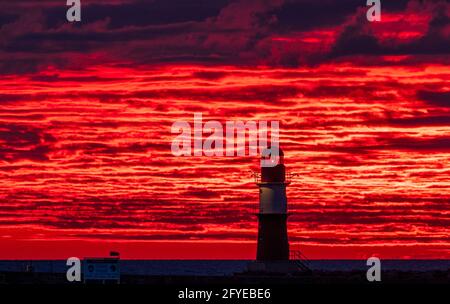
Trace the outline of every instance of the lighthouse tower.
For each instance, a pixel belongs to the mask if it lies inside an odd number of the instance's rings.
[[[257,256],[257,261],[263,262],[276,261],[289,261],[289,245],[287,231],[287,206],[286,187],[289,183],[286,179],[286,175],[284,161],[284,152],[279,148],[278,164],[273,167],[265,167],[261,166],[260,178],[257,179],[257,185],[259,188],[259,198],[258,227]],[[262,153],[262,157],[267,159],[271,157],[266,153]]]

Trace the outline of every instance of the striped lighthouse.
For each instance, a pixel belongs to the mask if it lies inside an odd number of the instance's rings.
[[[256,180],[259,188],[259,198],[258,227],[257,256],[257,261],[285,261],[289,260],[289,246],[287,230],[287,206],[286,187],[289,183],[286,179],[286,172],[284,162],[284,152],[280,149],[277,158],[277,164],[272,167],[261,166],[260,178]],[[269,159],[270,155],[266,152],[261,154],[263,159]]]

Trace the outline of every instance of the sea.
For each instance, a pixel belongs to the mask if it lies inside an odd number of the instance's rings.
[[[226,276],[241,272],[245,270],[250,260],[120,260],[120,273],[128,275],[152,275],[156,276],[160,275],[189,276]],[[24,272],[31,268],[33,272],[50,273],[65,273],[68,268],[65,260],[22,260],[18,261],[4,260],[0,262],[0,272]],[[446,271],[450,270],[450,260],[381,260],[381,266],[383,270],[406,271],[423,272],[443,270]],[[365,260],[310,260],[307,265],[312,271],[363,271],[369,269]]]

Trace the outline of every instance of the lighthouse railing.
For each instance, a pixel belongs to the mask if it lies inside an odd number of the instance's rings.
[[[261,174],[259,172],[251,171],[250,169],[250,173],[252,174],[254,181],[255,184],[259,184],[261,181]]]
[[[293,172],[286,172],[285,179],[285,183],[289,184],[290,183],[291,183],[298,174],[297,174]],[[257,184],[261,183],[261,173],[252,171],[250,171],[253,177],[255,184]]]

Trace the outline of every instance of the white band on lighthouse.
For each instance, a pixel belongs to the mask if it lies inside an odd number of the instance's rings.
[[[259,183],[260,195],[259,203],[260,201],[259,212],[261,214],[286,214],[287,212],[286,183]]]

